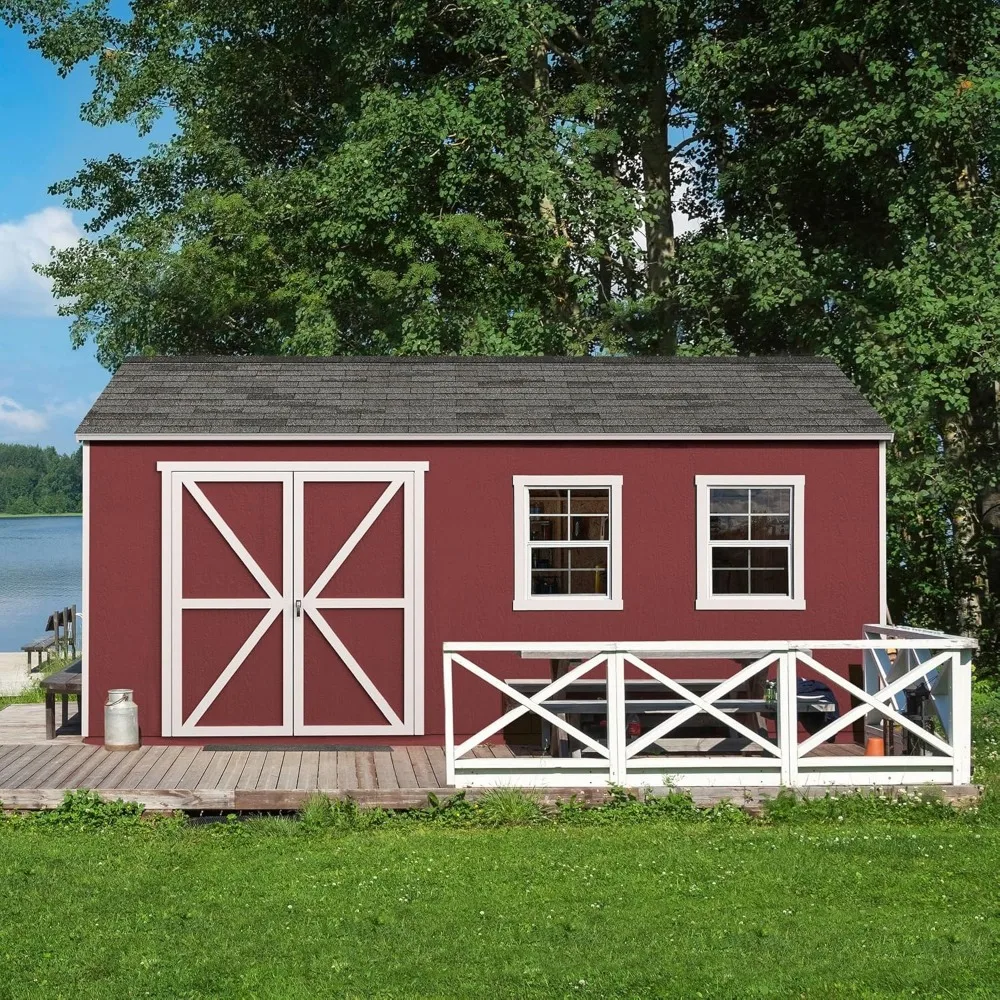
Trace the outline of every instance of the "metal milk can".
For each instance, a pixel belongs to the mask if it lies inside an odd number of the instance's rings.
[[[104,744],[106,750],[136,750],[140,744],[138,717],[138,706],[132,699],[133,693],[132,689],[112,689],[108,691],[105,707],[105,729]]]

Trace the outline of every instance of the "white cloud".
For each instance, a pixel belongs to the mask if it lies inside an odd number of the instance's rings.
[[[48,262],[52,249],[63,249],[75,244],[82,236],[69,211],[63,208],[49,207],[26,216],[19,221],[0,223],[0,314],[20,316],[41,316],[54,315],[56,311],[49,281],[32,270],[32,265]]]
[[[6,396],[0,396],[0,440],[13,438],[24,443],[42,443],[35,436],[51,429],[53,421],[71,420],[74,427],[90,407],[97,395],[55,402],[47,402],[39,409],[29,408]]]
[[[25,408],[9,397],[0,396],[0,427],[5,427],[22,432],[38,432],[46,429],[48,425],[48,420],[45,414],[38,411]]]

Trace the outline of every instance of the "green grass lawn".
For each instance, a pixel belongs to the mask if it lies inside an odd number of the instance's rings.
[[[86,819],[9,821],[0,825],[0,998],[91,997],[555,997],[690,998],[995,997],[1000,995],[1000,813],[992,790],[981,810],[957,816],[940,807],[848,800],[779,810],[756,822],[726,809],[682,820],[627,804],[598,813],[571,813],[557,823],[509,804],[491,818],[518,818],[532,825],[484,827],[445,813],[420,821],[397,820],[366,830],[321,814],[315,823],[275,820],[202,826],[121,822],[101,828]],[[978,775],[994,785],[997,770],[999,702],[979,699],[977,730]]]

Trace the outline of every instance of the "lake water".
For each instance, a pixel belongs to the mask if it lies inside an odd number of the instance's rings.
[[[55,517],[0,518],[0,651],[12,651],[43,634],[48,615],[55,609],[75,604],[80,608],[82,591],[82,520],[79,516]]]

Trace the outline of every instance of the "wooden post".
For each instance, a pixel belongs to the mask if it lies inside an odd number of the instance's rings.
[[[795,787],[798,779],[798,728],[797,705],[797,658],[795,652],[784,652],[779,655],[777,675],[778,720],[779,745],[781,752],[781,784],[786,787]]]
[[[972,667],[970,650],[962,650],[952,654],[950,662],[952,690],[952,719],[953,783],[957,785],[965,785],[971,782]]]

